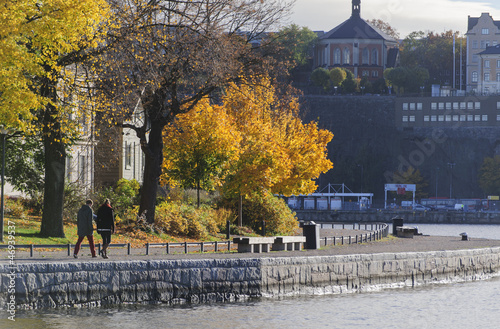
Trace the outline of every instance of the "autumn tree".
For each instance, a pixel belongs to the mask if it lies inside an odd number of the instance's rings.
[[[141,125],[127,124],[121,125],[135,130],[145,156],[144,176],[139,210],[140,214],[146,212],[148,222],[154,221],[156,195],[163,161],[163,130],[177,115],[188,112],[196,106],[198,102],[208,95],[212,95],[228,82],[240,80],[242,75],[257,74],[267,65],[266,58],[259,55],[266,46],[265,40],[260,37],[289,12],[290,4],[286,1],[237,1],[215,0],[198,1],[134,0],[129,2],[110,0],[118,28],[111,33],[108,42],[112,47],[94,65],[97,75],[101,79],[98,85],[103,108],[101,110],[116,124],[121,124],[139,103],[145,119]]]
[[[374,19],[370,20],[366,20],[371,26],[375,27],[389,36],[393,38],[397,41],[399,40],[400,36],[396,29],[395,29],[388,23],[380,19]]]
[[[99,39],[108,15],[106,2],[102,0],[85,0],[79,1],[59,0],[35,1],[25,0],[4,3],[0,16],[0,37],[2,56],[0,67],[0,110],[2,114],[2,123],[30,134],[38,134],[42,140],[44,152],[44,171],[45,175],[44,194],[44,206],[40,234],[46,236],[64,237],[63,222],[62,220],[67,146],[79,136],[78,123],[70,119],[75,111],[76,86],[86,82],[79,65],[89,54],[89,49],[93,49],[99,45]]]
[[[340,86],[345,79],[347,78],[347,74],[345,70],[344,69],[339,67],[335,67],[335,68],[330,69],[330,78],[333,86],[336,87]]]
[[[487,195],[500,195],[500,156],[497,155],[493,157],[488,157],[483,160],[483,163],[479,171],[479,185],[483,191]]]
[[[239,131],[233,128],[233,119],[226,112],[222,106],[212,106],[207,98],[203,98],[191,111],[177,116],[175,120],[166,127],[163,138],[165,159],[163,165],[163,172],[162,177],[164,182],[174,186],[178,184],[185,188],[195,188],[197,192],[197,204],[200,205],[200,189],[210,191],[221,185],[230,168],[230,163],[238,158],[239,150],[239,145],[241,138]]]

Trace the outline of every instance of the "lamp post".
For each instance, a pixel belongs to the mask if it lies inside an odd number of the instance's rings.
[[[1,197],[0,195],[1,200],[0,209],[0,242],[4,242],[3,236],[4,234],[4,191],[5,169],[5,151],[7,135],[8,131],[2,126],[0,126],[0,135],[2,139],[2,159],[1,182]]]
[[[450,169],[450,199],[452,199],[452,171],[453,167],[457,164],[453,163],[448,163],[448,165]]]

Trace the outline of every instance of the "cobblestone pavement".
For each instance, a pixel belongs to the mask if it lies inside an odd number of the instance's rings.
[[[412,238],[398,238],[391,235],[380,241],[370,241],[359,244],[327,246],[317,250],[289,251],[281,251],[266,253],[237,253],[234,249],[229,253],[226,246],[220,246],[221,251],[216,253],[212,252],[196,252],[184,253],[184,246],[176,249],[171,248],[171,253],[167,254],[165,247],[159,248],[150,248],[149,255],[146,255],[146,248],[132,248],[129,256],[126,248],[109,248],[108,253],[109,259],[103,259],[102,257],[92,258],[88,247],[82,247],[78,259],[73,258],[71,249],[69,257],[67,249],[55,251],[41,251],[35,250],[32,258],[28,250],[16,250],[14,262],[18,263],[49,262],[114,261],[166,259],[246,258],[269,257],[325,256],[330,255],[360,254],[406,252],[420,252],[500,247],[500,240],[478,239],[471,238],[467,241],[462,241],[460,237],[427,236],[423,235]],[[321,237],[328,236],[345,236],[359,234],[366,231],[350,230],[321,230]],[[7,252],[4,248],[0,253],[0,264],[9,261]]]

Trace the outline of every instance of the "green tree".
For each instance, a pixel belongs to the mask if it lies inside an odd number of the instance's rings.
[[[314,85],[322,87],[324,91],[328,91],[330,89],[331,85],[330,74],[328,70],[324,68],[320,67],[317,67],[311,74],[311,81],[312,81]]]
[[[309,63],[313,47],[318,38],[316,34],[313,31],[306,27],[300,27],[293,23],[292,25],[285,27],[278,32],[276,36],[276,42],[281,47],[282,51],[283,60],[293,61],[294,66],[303,66]]]
[[[492,158],[488,157],[484,159],[479,172],[479,183],[480,187],[486,195],[500,195],[500,156],[497,155]]]
[[[346,72],[343,68],[336,67],[331,69],[330,70],[330,79],[333,86],[339,87],[346,78],[347,77],[347,73]]]

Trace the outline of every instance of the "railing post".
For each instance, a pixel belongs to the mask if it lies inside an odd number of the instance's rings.
[[[170,245],[167,241],[166,246],[166,253],[169,254],[170,252]]]
[[[327,240],[329,238],[325,237],[325,246],[327,246],[328,245]]]
[[[352,243],[352,238],[353,237],[349,236],[349,245],[353,244]]]
[[[203,253],[204,251],[204,242],[203,241],[199,244],[201,245],[200,252]]]
[[[232,251],[231,250],[231,240],[228,240],[228,252]]]
[[[131,253],[131,245],[132,244],[128,243],[127,248],[127,254],[130,255]]]
[[[184,247],[185,251],[186,255],[188,252],[188,244],[186,240],[184,244],[185,245],[185,249]]]
[[[30,246],[30,257],[33,257],[34,246],[32,243]]]
[[[215,241],[214,250],[216,252],[218,252],[218,241]]]
[[[146,243],[146,255],[149,255],[149,243],[150,242]]]
[[[336,246],[336,238],[334,235],[333,240],[333,245]]]
[[[71,244],[70,242],[67,246],[68,257],[69,256],[71,255]]]

